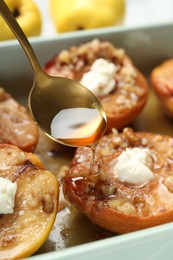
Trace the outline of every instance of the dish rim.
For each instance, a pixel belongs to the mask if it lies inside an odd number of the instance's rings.
[[[58,40],[63,40],[67,39],[85,37],[89,37],[93,36],[93,37],[98,34],[100,35],[104,34],[117,33],[121,32],[123,33],[132,31],[145,30],[151,29],[164,28],[169,26],[173,26],[173,21],[166,21],[168,22],[154,23],[150,24],[134,25],[129,25],[123,26],[125,25],[107,27],[103,28],[94,29],[79,31],[63,33],[49,36],[43,36],[29,37],[28,40],[29,40],[31,44],[40,43],[44,43],[53,41]],[[17,39],[14,39],[10,40],[0,41],[0,48],[3,47],[9,47],[17,45],[19,45],[19,43]]]
[[[64,260],[69,259],[70,256],[71,258],[72,259],[80,259],[81,254],[94,253],[99,252],[100,255],[101,251],[108,250],[113,248],[115,251],[117,247],[122,247],[123,245],[123,248],[131,246],[136,243],[140,241],[141,242],[145,240],[151,241],[151,238],[164,236],[164,234],[170,234],[170,237],[173,231],[173,223],[167,223],[158,226],[147,228],[142,230],[136,231],[130,233],[118,235],[114,237],[104,239],[96,241],[89,242],[81,245],[78,245],[63,249],[59,251],[48,252],[41,254],[31,256],[25,259],[27,260],[31,259],[36,260],[44,260],[42,259],[51,260]]]

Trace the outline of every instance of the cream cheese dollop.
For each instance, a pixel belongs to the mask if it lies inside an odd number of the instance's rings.
[[[153,163],[150,150],[147,148],[127,148],[117,159],[117,161],[114,167],[118,178],[120,182],[127,183],[134,186],[142,186],[154,179],[154,174],[151,169],[153,164]]]
[[[110,93],[115,87],[116,83],[115,82],[115,76],[117,69],[117,67],[112,63],[102,58],[98,58],[100,59],[96,59],[94,63],[93,63],[89,72],[84,73],[82,79],[81,78],[81,83],[90,90],[97,96],[101,97],[106,95]]]
[[[17,188],[17,184],[12,182],[6,178],[0,177],[0,214],[9,214],[14,212],[15,196]]]

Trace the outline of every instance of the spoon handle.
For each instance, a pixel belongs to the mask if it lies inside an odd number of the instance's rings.
[[[23,48],[28,57],[33,69],[36,75],[39,72],[43,74],[44,74],[35,54],[25,34],[24,33],[16,20],[10,10],[6,4],[4,0],[0,0],[0,13],[18,40]]]

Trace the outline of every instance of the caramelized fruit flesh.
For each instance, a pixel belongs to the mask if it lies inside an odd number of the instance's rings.
[[[59,186],[56,178],[50,171],[45,170],[40,160],[34,155],[30,153],[26,153],[14,146],[10,145],[0,145],[0,176],[9,179],[13,182],[17,182],[17,190],[15,198],[15,205],[13,214],[0,215],[0,259],[16,259],[26,257],[32,255],[44,242],[47,238],[51,230],[55,220],[58,206]]]

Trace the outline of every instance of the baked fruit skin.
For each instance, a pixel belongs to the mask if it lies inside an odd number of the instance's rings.
[[[11,214],[0,214],[0,259],[20,259],[32,255],[46,240],[53,226],[58,209],[59,187],[56,177],[50,172],[44,169],[42,162],[33,154],[24,152],[15,146],[7,144],[0,144],[0,177],[6,178],[17,184],[17,189],[15,199],[14,212]]]
[[[4,0],[14,16],[27,37],[31,37],[40,35],[41,34],[42,26],[42,19],[41,14],[39,9],[34,1],[35,0]],[[0,37],[0,41],[10,40],[15,39],[15,37],[13,33],[5,22],[4,20],[0,15],[0,24],[1,30]]]
[[[113,64],[118,68],[114,78],[115,86],[111,92],[103,96],[97,96],[103,106],[106,113],[108,122],[107,127],[107,134],[113,128],[120,130],[129,125],[140,113],[143,109],[148,99],[148,82],[144,76],[134,65],[132,61],[128,56],[123,49],[117,49],[114,45],[107,41],[102,41],[95,39],[91,41],[77,46],[73,46],[67,50],[63,50],[46,64],[44,68],[45,72],[53,76],[65,76],[76,80],[81,81],[83,74],[89,71],[95,60],[102,58]]]
[[[5,92],[3,88],[0,88],[0,143],[4,143],[11,144],[18,146],[20,148],[25,151],[30,152],[34,151],[37,145],[39,137],[39,131],[37,126],[33,120],[28,110],[23,106],[19,104],[15,100],[11,95],[6,92]]]
[[[94,165],[91,170],[92,153],[90,147],[84,147],[78,148],[69,168],[63,180],[63,189],[65,197],[94,223],[108,230],[121,234],[139,230],[155,226],[173,221],[173,154],[172,150],[173,142],[173,138],[163,135],[151,133],[139,132],[134,132],[131,128],[126,128],[120,133],[114,130],[113,133],[104,136],[96,148]],[[118,156],[127,148],[135,148],[133,147],[145,148],[149,148],[151,153],[153,162],[152,171],[154,174],[154,179],[144,185],[136,187],[122,182],[112,174],[112,168]]]
[[[162,63],[153,69],[151,73],[150,78],[153,88],[161,104],[164,111],[168,116],[173,118],[173,59],[168,59],[170,60],[166,60]]]

